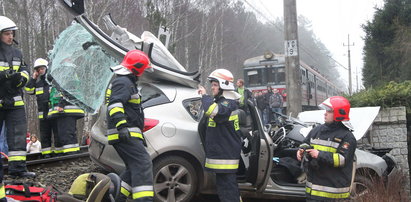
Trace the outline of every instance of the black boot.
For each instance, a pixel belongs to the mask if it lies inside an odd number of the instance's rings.
[[[25,171],[24,172],[10,173],[9,175],[13,178],[19,178],[17,177],[26,178],[35,178],[36,176],[37,175],[33,172]]]

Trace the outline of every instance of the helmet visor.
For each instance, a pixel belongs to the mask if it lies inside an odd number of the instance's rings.
[[[121,65],[119,65],[109,68],[116,74],[123,75],[127,75],[132,73],[125,67]]]
[[[342,121],[342,124],[349,129],[349,130],[354,131],[354,127],[353,126],[350,122],[351,121]]]
[[[151,73],[154,72],[154,68],[152,66],[148,66],[144,71]]]
[[[322,104],[318,105],[319,108],[325,110],[329,112],[333,112],[332,106],[331,108],[330,106],[323,104],[325,103],[320,103]]]

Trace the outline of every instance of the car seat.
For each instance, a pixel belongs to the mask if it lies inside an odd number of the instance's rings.
[[[247,140],[245,144],[243,144],[243,146],[242,150],[244,154],[249,153],[251,150],[251,146],[250,144],[252,137],[250,134],[250,129],[247,123],[247,116],[245,111],[241,109],[237,109],[237,111],[239,119],[239,124],[241,135],[243,139],[243,140]]]
[[[74,180],[68,193],[63,194],[57,196],[57,201],[66,202],[107,202],[114,202],[118,196],[120,192],[120,186],[121,180],[119,176],[113,173],[106,175],[98,173],[87,173],[79,176]]]

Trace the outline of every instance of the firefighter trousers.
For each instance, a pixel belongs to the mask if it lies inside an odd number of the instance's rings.
[[[7,140],[9,151],[8,174],[15,174],[27,171],[26,166],[26,138],[27,126],[25,110],[24,108],[18,108],[16,109],[0,109],[0,123],[5,122],[5,126],[7,129]],[[2,125],[0,125],[0,130],[1,132]]]
[[[77,117],[69,116],[62,116],[55,119],[55,123],[57,128],[57,133],[55,146],[56,148],[56,153],[67,153],[79,151],[79,146],[76,131],[76,125]]]
[[[140,202],[153,201],[153,181],[152,162],[150,157],[143,144],[143,140],[136,138],[132,138],[127,141],[121,141],[113,145],[119,155],[125,164],[126,168],[120,175],[122,182],[122,188],[124,183],[129,187],[128,194],[133,198],[132,202]],[[126,194],[122,192],[123,197],[117,201],[123,202]]]
[[[240,202],[240,195],[237,182],[237,178],[236,173],[216,173],[216,183],[217,193],[221,202]]]
[[[41,119],[39,120],[40,134],[40,138],[42,146],[42,154],[44,155],[53,153],[52,152],[51,147],[53,141],[56,145],[56,140],[54,136],[54,141],[52,140],[53,138],[53,130],[56,137],[57,129],[55,123],[54,125],[54,120],[46,119]]]

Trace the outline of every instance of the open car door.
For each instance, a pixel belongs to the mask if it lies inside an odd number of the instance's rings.
[[[240,120],[240,127],[245,138],[244,140],[248,146],[249,152],[242,153],[242,160],[244,164],[245,171],[244,169],[245,181],[247,183],[251,183],[253,189],[260,193],[264,192],[267,185],[269,179],[272,166],[273,148],[273,143],[269,133],[271,126],[267,127],[263,125],[261,114],[258,111],[256,102],[254,98],[247,99],[247,105],[249,110],[249,114],[246,120]],[[246,189],[250,188],[245,185],[240,184],[240,189]],[[241,114],[239,119],[245,119],[241,117]],[[239,173],[241,176],[241,169]]]

